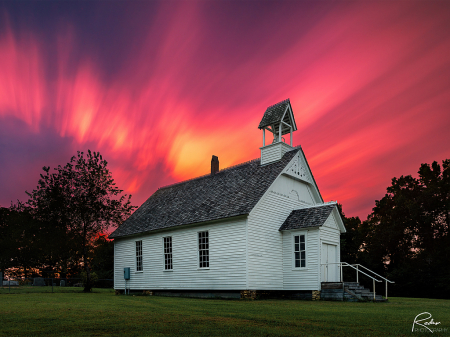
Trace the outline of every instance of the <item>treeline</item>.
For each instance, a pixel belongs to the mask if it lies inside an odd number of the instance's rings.
[[[79,152],[64,166],[59,166],[51,172],[49,167],[44,167],[36,188],[28,194],[29,198],[25,203],[19,203],[8,208],[0,208],[0,271],[23,277],[35,276],[50,277],[57,275],[61,277],[72,277],[81,276],[84,280],[84,291],[90,291],[95,278],[112,278],[113,246],[102,234],[121,223],[129,216],[135,207],[131,205],[130,196],[122,195],[122,191],[116,187],[111,173],[107,167],[107,163],[98,152],[88,151],[86,157],[83,152]]]
[[[83,258],[80,249],[82,243],[79,237],[73,235],[69,232],[64,231],[48,222],[36,220],[30,212],[29,208],[19,204],[8,208],[0,207],[0,271],[5,276],[13,278],[28,278],[39,277],[50,278],[54,277],[65,278],[84,278]],[[106,235],[99,234],[88,242],[87,249],[88,253],[87,258],[95,277],[102,279],[113,279],[113,242],[107,239]]]
[[[422,164],[418,172],[418,179],[409,175],[392,179],[392,185],[387,188],[387,193],[381,200],[377,200],[372,212],[364,222],[357,217],[348,218],[341,212],[347,231],[341,238],[341,260],[350,263],[359,263],[396,282],[389,286],[389,294],[393,296],[423,297],[436,298],[450,298],[450,239],[449,235],[450,213],[450,159],[442,161],[442,166],[435,162],[431,164]],[[347,270],[345,275],[351,273]]]
[[[130,205],[130,196],[119,196],[123,192],[117,188],[100,154],[89,151],[86,158],[80,151],[65,167],[58,166],[53,174],[46,166],[37,187],[30,193],[28,202],[0,209],[0,272],[16,273],[20,277],[51,277],[57,274],[61,277],[74,277],[83,275],[87,280],[86,292],[93,286],[89,280],[94,271],[97,278],[113,278],[113,244],[101,234],[116,226],[129,216],[135,207]],[[440,166],[437,162],[421,165],[417,178],[410,176],[393,178],[385,196],[376,202],[372,212],[364,222],[357,217],[346,217],[339,207],[348,233],[341,235],[341,261],[353,264],[358,263],[395,282],[389,289],[390,296],[450,298],[450,239],[449,235],[450,213],[450,160],[444,160]],[[354,279],[355,272],[346,267],[344,276],[345,280]]]

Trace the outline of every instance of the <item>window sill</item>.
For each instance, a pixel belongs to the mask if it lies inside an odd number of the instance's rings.
[[[210,268],[197,268],[197,270],[210,270]]]
[[[164,269],[163,272],[173,272],[173,269],[166,269],[168,270]]]
[[[292,268],[292,271],[306,271],[310,269],[306,267],[300,267],[298,268]]]
[[[139,274],[143,273],[143,271],[136,271],[135,274]]]

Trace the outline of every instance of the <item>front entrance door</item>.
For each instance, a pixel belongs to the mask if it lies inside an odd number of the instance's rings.
[[[338,264],[336,264],[337,260],[337,245],[333,245],[324,243],[322,243],[321,260],[321,274],[322,282],[339,282],[339,271]]]

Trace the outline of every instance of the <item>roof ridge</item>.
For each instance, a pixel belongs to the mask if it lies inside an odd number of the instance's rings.
[[[157,189],[158,190],[173,186],[191,181],[209,176],[212,174],[205,174],[200,176],[181,181],[166,185],[162,186]],[[235,165],[229,166],[218,171],[217,173],[218,173],[234,168],[247,164],[258,161],[260,161],[260,158],[256,158],[251,160],[240,163]],[[299,149],[301,149],[301,145],[298,145],[293,147],[293,149],[288,151],[288,152],[293,151]]]
[[[210,175],[211,174],[207,174],[200,176],[185,180],[181,181],[166,185],[159,187],[157,190],[165,189],[166,188],[181,184],[198,179],[205,177]]]
[[[260,161],[260,158],[257,158],[250,160],[242,163],[230,166],[225,168],[221,170],[219,170],[219,172],[227,170],[241,166],[247,164],[258,161]]]
[[[266,111],[278,105],[288,102],[290,103],[290,99],[288,98],[284,100],[270,106],[266,109]]]
[[[211,174],[206,174],[201,176],[200,176],[185,180],[162,186],[157,189],[158,190],[170,187],[181,184],[191,181],[203,178],[209,176],[211,176]],[[245,165],[250,163],[255,162],[260,160],[260,158],[257,158],[238,164],[227,167],[220,170],[216,173],[216,174],[230,169]]]

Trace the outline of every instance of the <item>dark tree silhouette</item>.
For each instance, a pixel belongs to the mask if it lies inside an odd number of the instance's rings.
[[[450,238],[449,234],[450,216],[450,160],[443,160],[442,167],[436,162],[430,164],[422,164],[419,170],[419,177],[415,178],[410,175],[392,179],[392,185],[387,188],[387,193],[381,200],[377,201],[372,213],[369,215],[367,223],[369,230],[364,244],[365,252],[373,259],[371,267],[384,273],[396,281],[393,290],[399,295],[450,298],[450,270],[447,265],[450,260]]]
[[[14,276],[17,274],[26,278],[30,275],[31,270],[42,262],[42,253],[39,244],[42,238],[40,231],[42,227],[24,207],[19,203],[18,205],[13,205],[9,208],[0,208],[0,272],[4,273],[6,269],[13,268],[15,270],[9,270],[9,276]]]
[[[107,239],[106,235],[101,235],[94,241],[93,246],[94,246],[93,251],[92,268],[96,273],[100,279],[113,279],[114,275],[114,244],[112,240]]]
[[[131,205],[131,195],[121,195],[123,191],[116,187],[110,171],[107,168],[107,163],[98,152],[93,152],[89,150],[85,158],[83,152],[79,152],[64,167],[58,166],[54,173],[50,173],[50,167],[43,167],[44,173],[39,180],[37,188],[30,193],[27,205],[37,220],[44,222],[50,222],[55,232],[55,239],[65,237],[77,246],[86,275],[85,292],[89,292],[92,287],[90,261],[90,245],[97,236],[122,223],[132,212],[135,207]]]

